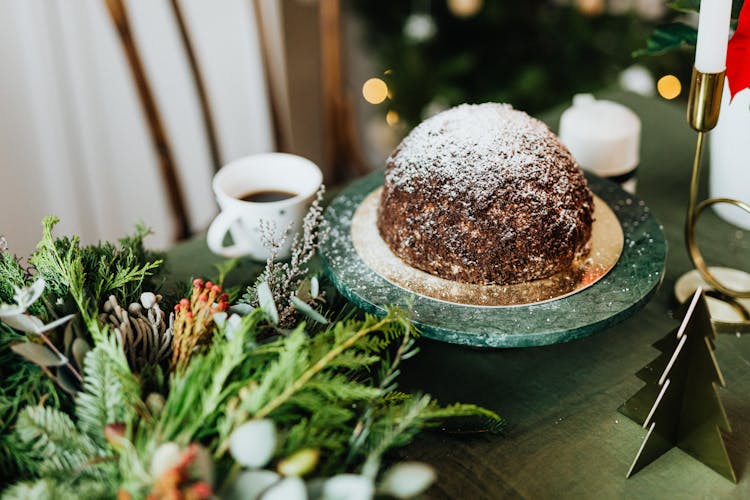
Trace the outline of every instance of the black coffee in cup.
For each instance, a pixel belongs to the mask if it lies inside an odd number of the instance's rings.
[[[297,196],[297,194],[292,192],[277,190],[261,190],[257,191],[252,191],[237,198],[243,201],[257,203],[264,203],[282,201]]]

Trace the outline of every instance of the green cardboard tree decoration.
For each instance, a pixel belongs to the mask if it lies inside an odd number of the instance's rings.
[[[714,355],[714,343],[715,335],[703,292],[699,288],[693,297],[683,321],[679,328],[654,344],[663,354],[639,371],[636,375],[647,384],[619,408],[620,412],[643,426],[648,431],[627,475],[629,477],[648,465],[673,447],[678,447],[731,481],[736,482],[736,476],[727,452],[722,433],[731,431],[730,425],[714,384],[726,385]]]

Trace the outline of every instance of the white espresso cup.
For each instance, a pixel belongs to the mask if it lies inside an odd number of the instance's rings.
[[[277,254],[278,259],[288,258],[290,254],[293,235],[301,229],[302,221],[322,182],[322,173],[314,163],[302,157],[284,153],[264,153],[238,159],[221,168],[214,176],[212,184],[214,193],[221,211],[211,224],[207,233],[207,244],[214,253],[227,257],[237,257],[248,256],[257,260],[266,260],[271,254],[264,244],[261,234],[261,220],[270,223],[275,232],[274,237],[280,239],[289,228],[284,244]],[[224,240],[227,233],[231,234],[234,243],[225,247]]]

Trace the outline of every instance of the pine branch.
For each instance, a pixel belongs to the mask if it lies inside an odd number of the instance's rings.
[[[415,354],[419,350],[414,345],[414,338],[410,335],[411,329],[407,328],[400,345],[390,363],[387,360],[383,362],[384,370],[380,378],[380,382],[378,386],[377,396],[382,397],[395,390],[397,386],[395,379],[400,373],[398,367],[403,359],[407,359]],[[369,435],[373,420],[374,407],[376,403],[375,397],[370,399],[360,418],[354,426],[349,439],[349,452],[347,458],[347,464],[350,464],[359,453],[361,449],[365,444]]]
[[[122,363],[117,359],[122,355],[122,351],[107,350],[106,343],[101,343],[87,354],[84,363],[84,374],[83,389],[76,398],[76,413],[79,428],[93,438],[100,447],[106,447],[106,441],[104,433],[105,426],[110,423],[125,423],[131,421],[134,413],[132,404],[127,396],[134,396],[140,400],[140,390],[136,395],[126,393],[123,387],[121,373],[118,375],[118,367]],[[111,355],[115,353],[115,360]]]
[[[161,260],[146,263],[140,266],[136,262],[130,262],[129,258],[127,264],[116,264],[116,272],[111,275],[111,270],[101,269],[102,275],[106,277],[98,283],[98,288],[96,298],[101,299],[107,292],[116,292],[121,300],[129,299],[123,291],[124,287],[129,286],[140,289],[145,279],[156,271],[162,264]]]
[[[74,300],[86,323],[103,299],[104,294],[114,293],[122,303],[130,303],[140,295],[142,285],[146,277],[152,275],[162,262],[144,250],[142,242],[148,231],[138,225],[135,235],[120,240],[120,248],[110,243],[81,247],[78,237],[66,238],[54,238],[53,229],[59,220],[55,217],[46,217],[43,221],[43,235],[29,261],[36,269],[39,276],[47,282],[47,295],[53,298],[49,303],[54,303],[59,299],[65,300],[70,295]]]
[[[386,318],[368,327],[363,328],[352,335],[342,343],[334,348],[309,368],[296,380],[278,395],[253,414],[253,418],[258,419],[264,418],[274,411],[305,385],[315,375],[327,367],[328,363],[334,359],[340,354],[353,345],[361,338],[370,333],[381,329],[394,320]]]
[[[368,400],[381,394],[380,388],[367,385],[350,379],[348,375],[342,373],[330,374],[322,373],[307,382],[305,391],[316,391],[322,394],[331,401],[339,401]]]
[[[2,496],[3,500],[51,500],[79,498],[89,500],[109,500],[115,496],[116,492],[106,484],[98,481],[80,481],[74,484],[70,481],[61,481],[48,478],[43,478],[38,480],[18,483],[4,491]]]
[[[242,409],[252,415],[256,415],[261,409],[286,389],[291,386],[294,381],[304,370],[308,362],[309,354],[305,348],[308,341],[307,336],[302,328],[298,328],[279,341],[282,348],[279,352],[277,359],[263,367],[261,379],[257,381],[254,388],[243,402]]]
[[[99,456],[102,452],[89,437],[80,433],[68,415],[58,410],[42,406],[27,406],[20,414],[18,418],[15,431],[21,442],[28,446],[31,454],[35,455],[38,460],[37,467],[34,473],[44,475],[61,476],[72,473],[80,473],[88,468],[88,461],[95,456]]]
[[[371,433],[371,442],[373,446],[366,459],[362,468],[362,474],[374,479],[377,475],[382,457],[391,448],[405,444],[421,429],[422,413],[431,403],[430,395],[423,395],[409,400],[404,406],[397,409],[390,419],[381,421],[386,429],[374,440]]]
[[[238,387],[231,384],[231,376],[235,370],[247,360],[249,355],[246,346],[254,340],[262,314],[257,311],[244,317],[238,328],[234,331],[231,339],[213,343],[213,348],[203,356],[195,357],[184,374],[175,374],[171,381],[171,390],[164,407],[156,432],[160,440],[175,440],[186,445],[195,437],[213,433],[216,429],[218,416],[225,407],[226,400],[235,393]],[[225,335],[225,329],[221,327],[215,335],[222,339]]]
[[[497,433],[501,432],[505,424],[504,419],[494,412],[478,405],[462,403],[455,403],[442,408],[437,402],[433,401],[431,405],[423,411],[421,416],[429,426],[438,425],[451,429],[455,429],[458,432],[486,432]]]

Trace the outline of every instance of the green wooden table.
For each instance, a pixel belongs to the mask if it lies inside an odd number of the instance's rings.
[[[643,133],[638,192],[664,226],[670,246],[665,281],[651,302],[627,321],[587,338],[554,346],[499,350],[478,350],[421,339],[421,353],[403,366],[402,389],[428,392],[446,404],[452,401],[475,402],[497,411],[509,421],[503,435],[457,436],[430,432],[399,453],[402,458],[429,462],[438,469],[439,479],[429,496],[438,498],[750,498],[750,336],[720,335],[715,352],[729,386],[719,391],[734,431],[726,440],[740,483],[735,485],[676,448],[630,479],[624,477],[646,431],[618,413],[616,408],[643,385],[633,374],[660,353],[650,345],[678,324],[678,309],[671,296],[676,279],[691,268],[681,237],[695,136],[685,123],[684,110],[673,103],[619,93],[601,95],[629,106],[643,119]],[[699,224],[699,240],[705,256],[713,263],[748,269],[750,236],[708,213]],[[216,274],[211,265],[220,259],[209,254],[202,237],[176,247],[170,253],[171,271],[175,277]],[[245,261],[230,279],[249,281],[260,270],[260,265]],[[542,117],[556,130],[559,109]]]

